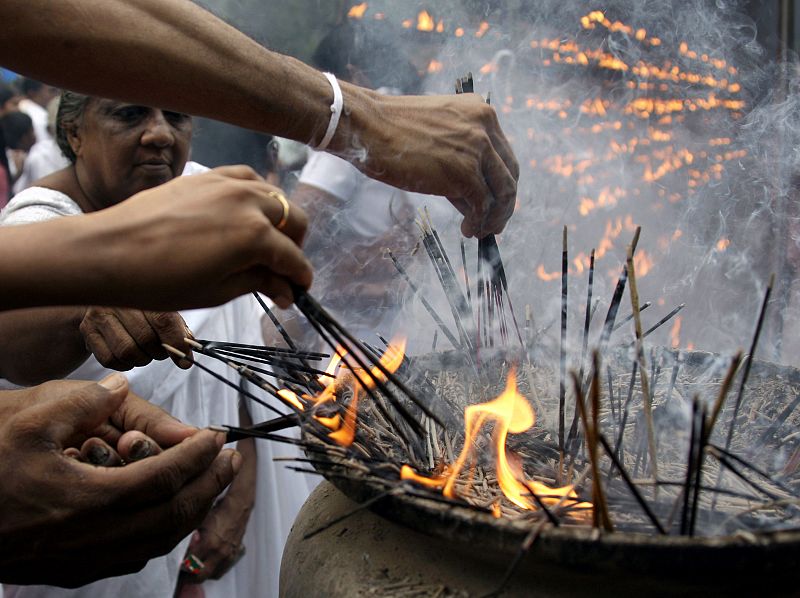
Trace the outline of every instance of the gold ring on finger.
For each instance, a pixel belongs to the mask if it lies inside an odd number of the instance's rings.
[[[275,225],[278,230],[282,231],[289,219],[290,205],[288,201],[285,196],[281,193],[277,191],[269,191],[267,194],[268,197],[271,197],[277,200],[281,203],[283,211],[282,216],[279,222]]]

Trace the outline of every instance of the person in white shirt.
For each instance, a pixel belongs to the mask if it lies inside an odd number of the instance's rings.
[[[248,295],[216,308],[178,313],[88,306],[67,307],[0,313],[0,336],[20,338],[13,348],[0,346],[0,375],[9,382],[29,384],[64,375],[84,380],[101,380],[115,370],[131,370],[128,376],[132,390],[182,420],[198,426],[239,422],[238,393],[199,368],[177,369],[167,358],[162,341],[190,353],[183,337],[193,333],[202,338],[261,344],[258,322],[263,310]],[[259,444],[257,457],[254,439],[245,439],[236,445],[243,458],[240,474],[197,531],[166,556],[152,560],[141,573],[93,583],[72,593],[45,586],[6,587],[7,598],[128,595],[170,596],[175,594],[180,567],[188,548],[194,562],[204,563],[200,570],[184,578],[188,582],[201,582],[208,598],[251,594],[257,589],[276,596],[280,556],[292,522],[310,489],[305,479],[273,463],[272,444]],[[179,176],[207,170],[187,161],[192,129],[191,118],[184,114],[65,92],[60,103],[56,139],[71,164],[15,196],[0,215],[0,226],[20,225],[95,212],[124,201],[130,196]],[[248,406],[254,420],[263,421],[272,415],[259,404]],[[220,375],[238,383],[238,375],[228,368],[214,364]],[[51,350],[52,338],[58,338],[59,350]],[[245,533],[251,546],[244,551]],[[31,354],[39,354],[41,359],[29,360]],[[112,454],[111,447],[105,447],[104,455]]]
[[[37,140],[42,140],[53,137],[48,130],[48,121],[47,106],[51,100],[59,95],[56,88],[36,80],[28,78],[23,78],[18,86],[24,97],[18,102],[18,109],[31,117],[33,124]]]
[[[43,139],[38,138],[26,156],[22,167],[22,171],[13,186],[14,193],[18,193],[29,187],[37,180],[68,166],[69,162],[54,139],[56,115],[60,98],[56,97],[51,100],[47,107],[48,120],[47,129],[50,136]]]

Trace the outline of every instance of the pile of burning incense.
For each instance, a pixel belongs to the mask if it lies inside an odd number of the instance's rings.
[[[560,343],[557,360],[541,356],[528,329],[524,340],[508,294],[509,286],[496,238],[479,240],[475,292],[470,287],[463,240],[461,247],[464,287],[431,220],[424,211],[418,220],[422,243],[451,311],[450,317],[437,313],[393,253],[388,254],[453,350],[421,356],[405,356],[405,340],[381,341],[382,348],[356,339],[307,292],[296,290],[296,305],[333,351],[328,366],[310,365],[324,358],[320,353],[299,350],[266,305],[260,302],[288,345],[284,349],[192,340],[197,353],[224,362],[259,389],[279,400],[290,412],[249,428],[226,427],[230,440],[249,436],[300,445],[307,455],[294,470],[319,472],[332,480],[369,487],[373,495],[360,509],[390,496],[412,500],[423,498],[495,516],[498,527],[511,520],[529,523],[531,531],[520,550],[528,549],[544,525],[590,525],[605,531],[663,535],[710,536],[800,529],[800,432],[800,400],[794,388],[800,374],[783,375],[753,362],[773,283],[768,284],[747,353],[726,357],[646,346],[646,338],[673,318],[685,306],[679,305],[646,329],[641,315],[652,303],[639,301],[634,258],[640,230],[633,237],[596,341],[589,340],[598,302],[593,289],[594,259],[590,260],[579,356],[570,359],[568,343],[569,280],[568,231],[563,234]],[[298,441],[275,432],[296,425],[304,432]],[[633,342],[613,333],[631,321],[635,333]],[[620,318],[626,290],[630,299],[630,314]],[[461,90],[471,90],[470,78],[459,80]],[[244,390],[245,398],[262,402],[254,393]]]
[[[585,375],[579,370],[562,380],[563,356],[555,363],[495,347],[478,362],[466,355],[463,345],[449,352],[411,358],[404,355],[403,342],[382,340],[382,349],[355,339],[307,293],[298,293],[298,305],[335,352],[327,367],[307,365],[323,359],[323,354],[290,348],[261,347],[193,340],[196,352],[227,363],[250,382],[280,400],[291,412],[249,429],[229,427],[230,439],[251,436],[302,445],[308,456],[295,469],[311,471],[309,465],[331,478],[373,487],[373,502],[387,496],[422,497],[495,515],[500,526],[505,519],[552,525],[593,525],[608,531],[694,535],[727,535],[739,530],[759,532],[800,528],[797,472],[800,467],[800,435],[795,433],[800,401],[786,377],[759,375],[756,381],[749,380],[771,286],[767,289],[748,354],[726,359],[699,353],[645,348],[632,259],[623,269]],[[629,340],[612,340],[625,289],[629,285],[636,334],[635,359],[631,359]],[[558,430],[567,431],[560,418],[574,406],[578,423],[561,444]],[[269,382],[267,370],[255,370],[266,363],[282,368],[280,383]],[[304,433],[301,441],[276,434],[277,430],[299,425]],[[776,472],[776,450],[789,451]],[[449,261],[441,243],[438,248],[440,265]],[[587,292],[586,312],[591,320],[591,292]],[[589,355],[583,340],[580,361]]]

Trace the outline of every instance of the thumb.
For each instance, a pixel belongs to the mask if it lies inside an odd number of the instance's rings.
[[[128,380],[122,375],[116,372],[97,383],[86,382],[78,385],[73,384],[65,387],[60,394],[57,388],[51,389],[57,392],[54,399],[28,410],[24,415],[38,424],[40,422],[47,429],[49,440],[61,446],[67,446],[83,439],[104,422],[118,409],[127,396],[128,390]],[[51,384],[59,385],[59,381]]]

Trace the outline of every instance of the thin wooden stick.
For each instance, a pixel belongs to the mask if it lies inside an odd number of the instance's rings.
[[[737,395],[725,445],[725,451],[729,450],[733,436],[737,418],[743,399],[745,386],[748,380],[750,371],[755,355],[762,328],[764,323],[766,311],[774,284],[776,274],[772,273],[762,303],[755,330],[745,364]]]
[[[395,267],[404,279],[414,295],[419,297],[422,304],[444,335],[455,349],[462,349],[461,344],[446,326],[441,318],[417,287],[413,282],[403,266],[398,261],[391,251],[387,252]]]
[[[566,387],[567,320],[568,304],[568,251],[567,228],[564,225],[562,239],[562,265],[561,288],[561,325],[559,371],[559,401],[558,424],[558,446],[560,454],[560,459],[563,463],[565,448],[565,409]],[[559,466],[559,478],[561,474],[562,466]]]
[[[614,451],[603,434],[600,432],[599,437],[600,443],[611,460],[613,465],[617,469],[625,483],[640,506],[650,521],[656,528],[660,534],[666,534],[666,531],[661,523],[629,475]]]
[[[594,436],[592,428],[583,400],[583,394],[580,381],[574,371],[572,375],[576,399],[579,405],[579,412],[584,428],[584,434],[592,471],[593,519],[594,527],[603,527],[606,531],[613,532],[613,525],[610,519],[604,490],[602,486],[597,449],[598,438]],[[598,392],[594,389],[597,385],[593,375],[592,392]]]
[[[639,364],[640,376],[642,387],[643,405],[646,424],[648,444],[650,455],[650,466],[653,479],[658,479],[657,456],[657,451],[651,399],[644,357],[642,329],[639,308],[639,303],[633,254],[634,249],[632,245],[628,247],[627,264],[632,311],[634,315],[636,338],[636,353]],[[637,227],[637,237],[639,232],[641,227]]]

